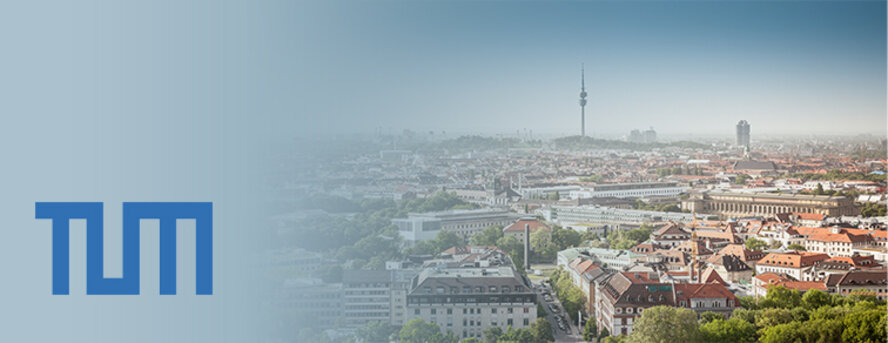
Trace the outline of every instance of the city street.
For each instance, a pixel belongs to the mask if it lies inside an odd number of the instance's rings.
[[[563,307],[553,292],[552,289],[540,281],[534,283],[535,292],[538,294],[539,300],[547,314],[546,318],[551,324],[556,342],[583,342],[582,337],[582,332],[570,318],[566,313]],[[545,294],[548,294],[550,301],[547,301]],[[563,328],[559,326],[559,322],[562,322]],[[562,321],[558,320],[559,317],[565,319]]]

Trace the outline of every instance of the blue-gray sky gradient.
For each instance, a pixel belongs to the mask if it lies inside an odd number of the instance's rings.
[[[884,133],[886,125],[886,2],[772,1],[740,2],[609,2],[406,2],[314,3],[294,8],[295,18],[291,32],[280,31],[292,41],[279,47],[282,64],[293,63],[295,67],[282,66],[281,73],[291,78],[279,95],[290,99],[279,104],[291,107],[303,132],[372,132],[379,127],[399,133],[400,129],[504,133],[526,128],[542,133],[577,133],[579,124],[579,67],[585,61],[590,99],[587,109],[588,130],[598,135],[624,135],[631,129],[653,127],[664,133],[731,134],[734,124],[743,118],[751,122],[754,133],[779,134]]]

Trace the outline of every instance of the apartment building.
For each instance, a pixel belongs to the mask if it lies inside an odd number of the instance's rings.
[[[848,230],[834,227],[828,229],[828,232],[819,232],[808,237],[804,242],[805,247],[807,251],[825,253],[831,256],[838,256],[849,257],[854,255],[856,249],[870,247],[875,241],[868,235],[863,234],[859,235],[848,232]]]
[[[804,274],[808,272],[817,262],[826,260],[831,257],[825,253],[807,252],[787,252],[785,253],[770,253],[756,263],[755,270],[756,274],[759,275],[766,273],[785,274],[797,280],[803,280]]]
[[[500,327],[504,332],[509,328],[527,328],[537,317],[537,299],[529,280],[523,277],[511,266],[497,266],[485,268],[425,268],[416,279],[415,286],[407,296],[407,321],[414,318],[421,318],[425,321],[436,323],[444,334],[451,333],[460,338],[481,338],[483,330],[492,327]]]
[[[843,274],[832,274],[823,280],[828,293],[839,294],[846,296],[857,293],[875,296],[882,301],[888,298],[888,272],[883,268],[878,270],[860,270],[850,271]]]
[[[348,270],[343,272],[343,324],[348,327],[361,327],[371,321],[391,322],[391,314],[392,272],[388,270]]]
[[[627,335],[632,333],[633,324],[637,318],[645,309],[655,306],[668,306],[689,308],[698,313],[709,311],[724,314],[727,318],[735,309],[740,307],[739,300],[736,296],[721,284],[717,283],[694,284],[678,283],[665,283],[637,273],[624,272],[614,274],[596,290],[595,307],[595,318],[600,330],[605,328],[613,335]]]

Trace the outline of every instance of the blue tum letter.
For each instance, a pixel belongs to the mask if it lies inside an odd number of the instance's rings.
[[[138,231],[134,236],[123,230],[123,274],[121,278],[104,278],[103,214],[103,204],[99,202],[38,202],[35,207],[36,219],[52,219],[53,231],[52,256],[53,294],[69,294],[69,219],[85,219],[87,226],[86,241],[87,239],[86,254],[87,294],[139,294],[138,271],[138,252],[139,240]],[[131,269],[133,264],[137,265],[135,270]]]
[[[160,281],[160,295],[176,294],[176,219],[195,219],[196,243],[195,251],[196,257],[196,294],[203,295],[212,294],[212,202],[161,202],[157,203],[141,202],[125,202],[123,206],[124,228],[124,236],[127,231],[132,231],[135,236],[139,237],[139,219],[158,219],[160,223],[159,257]],[[138,276],[138,259],[134,267]],[[138,246],[134,249],[138,252]]]
[[[69,219],[85,219],[87,223],[87,294],[139,294],[140,268],[140,252],[139,235],[140,219],[160,219],[160,294],[176,294],[176,219],[196,219],[196,294],[212,294],[212,203],[123,203],[123,274],[121,278],[104,278],[103,215],[103,204],[98,202],[38,202],[35,207],[36,219],[52,219],[53,283],[53,294],[69,294]]]

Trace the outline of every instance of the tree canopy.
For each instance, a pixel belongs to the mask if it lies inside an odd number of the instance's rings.
[[[655,306],[645,310],[635,321],[633,327],[633,331],[629,337],[628,341],[634,343],[664,343],[687,342],[695,342],[699,340],[700,334],[697,322],[697,314],[692,310],[685,308],[679,308],[668,306]]]

